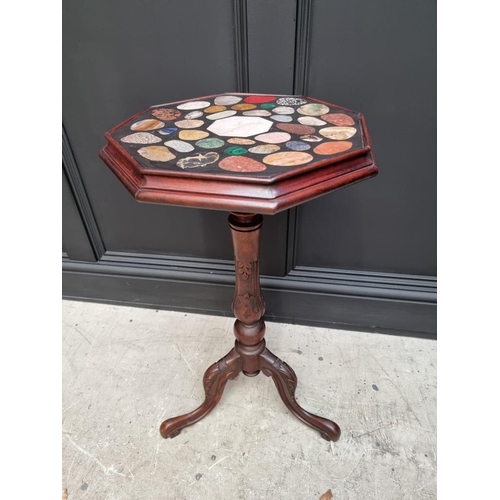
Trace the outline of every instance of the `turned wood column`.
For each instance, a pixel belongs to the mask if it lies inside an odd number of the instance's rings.
[[[265,350],[265,324],[262,318],[265,311],[265,305],[260,286],[260,231],[263,219],[262,215],[256,214],[230,213],[228,221],[231,229],[234,252],[236,281],[232,309],[236,318],[234,326],[234,333],[237,340],[235,348],[242,357],[243,366],[242,371],[246,376],[257,376],[260,370],[259,356]]]

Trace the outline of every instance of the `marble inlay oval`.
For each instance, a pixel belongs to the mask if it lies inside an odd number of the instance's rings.
[[[233,172],[259,172],[267,169],[267,167],[263,164],[253,159],[248,157],[236,156],[231,156],[223,159],[219,164],[219,166],[221,169]]]
[[[190,143],[179,140],[169,140],[171,141],[166,141],[164,144],[169,147],[179,152],[185,153],[186,152],[190,152],[194,150],[194,146]]]
[[[183,140],[187,140],[194,141],[199,140],[205,138],[209,136],[209,133],[205,131],[191,130],[183,130],[179,132],[179,138]]]
[[[299,137],[301,140],[309,142],[319,142],[323,140],[323,138],[316,135],[303,135]]]
[[[276,100],[276,96],[255,95],[253,96],[249,96],[244,99],[244,102],[247,103],[258,104],[271,102]]]
[[[273,109],[273,113],[278,114],[287,115],[292,114],[295,112],[294,108],[293,108],[286,106],[278,106]]]
[[[303,115],[314,116],[318,116],[323,115],[329,112],[330,108],[322,104],[316,103],[311,103],[300,107],[296,110]]]
[[[231,138],[226,141],[231,144],[246,145],[251,145],[255,144],[255,141],[251,139],[241,138]]]
[[[260,105],[260,107],[264,109],[272,109],[276,107],[277,106],[273,103],[265,103]]]
[[[243,115],[246,116],[270,116],[271,114],[272,113],[266,110],[262,110],[256,109],[257,110],[252,110],[243,112]]]
[[[219,154],[215,152],[206,152],[208,153],[198,154],[193,156],[182,158],[175,164],[179,167],[183,169],[187,169],[203,167],[215,163],[219,158]]]
[[[206,149],[215,149],[223,146],[226,143],[222,140],[217,138],[206,138],[200,140],[195,143],[196,146]]]
[[[319,126],[326,125],[327,122],[324,121],[320,119],[310,116],[303,116],[298,118],[298,122],[301,124],[311,126]]]
[[[309,162],[313,159],[313,156],[307,153],[301,152],[279,152],[267,156],[263,158],[263,162],[269,165],[278,166],[296,166],[305,164]]]
[[[170,135],[178,130],[176,127],[166,127],[168,128],[163,128],[157,131],[162,135]]]
[[[312,127],[304,125],[298,124],[278,124],[277,127],[279,129],[292,134],[303,135],[314,134],[316,130]]]
[[[345,114],[341,113],[332,113],[325,115],[321,116],[322,119],[331,124],[338,126],[350,126],[355,124],[355,121],[349,116]]]
[[[301,98],[291,97],[281,97],[283,98],[278,98],[276,102],[280,105],[291,106],[295,106],[302,105],[307,103],[307,100]]]
[[[255,139],[264,142],[273,144],[277,144],[286,142],[290,140],[291,138],[290,134],[283,132],[271,132],[256,136]]]
[[[218,105],[216,106],[211,106],[204,109],[204,112],[208,114],[212,113],[216,113],[224,111],[227,109],[226,106]]]
[[[161,120],[166,121],[171,121],[176,119],[181,115],[181,111],[171,108],[158,108],[152,110],[152,115]]]
[[[197,111],[193,111],[185,115],[184,119],[189,120],[195,119],[199,118],[203,116],[203,112],[198,110]]]
[[[213,121],[232,116],[236,114],[236,111],[232,110],[226,110],[228,111],[224,111],[208,115],[206,118]]]
[[[165,127],[165,123],[159,120],[153,119],[146,119],[133,123],[129,128],[134,131],[148,131],[160,129]]]
[[[228,95],[222,95],[215,98],[214,103],[217,105],[232,105],[237,103],[241,101],[242,99],[241,97]]]
[[[158,143],[163,140],[148,132],[138,132],[126,136],[121,139],[122,142],[134,144],[151,144]]]
[[[310,149],[311,149],[311,145],[306,142],[298,141],[290,141],[286,143],[286,147],[294,151],[306,151]]]
[[[292,117],[288,115],[273,115],[269,117],[271,119],[278,122],[290,122],[292,121]]]
[[[230,155],[242,155],[247,153],[247,149],[241,146],[236,145],[228,147],[224,151],[224,153]]]
[[[325,142],[315,147],[313,151],[317,154],[322,155],[330,155],[339,153],[351,149],[353,143],[349,141],[338,141],[336,142]]]
[[[175,159],[175,155],[165,146],[145,146],[147,147],[140,148],[137,152],[142,156],[147,159],[151,161],[166,162]]]
[[[197,128],[203,125],[205,121],[201,120],[182,120],[175,122],[175,125],[180,128],[185,129],[190,129]]]
[[[334,126],[336,127],[329,127],[318,130],[320,134],[329,139],[338,140],[343,140],[348,139],[355,135],[357,130],[353,127],[340,127]]]
[[[242,111],[251,110],[256,108],[256,106],[252,104],[237,104],[233,106],[232,105],[232,109],[238,111]]]
[[[192,110],[203,109],[209,106],[210,106],[211,103],[207,101],[192,101],[181,104],[176,107],[181,110]]]
[[[256,154],[268,154],[273,153],[280,150],[280,146],[273,144],[267,144],[265,145],[260,145],[253,147],[249,149],[249,152]]]

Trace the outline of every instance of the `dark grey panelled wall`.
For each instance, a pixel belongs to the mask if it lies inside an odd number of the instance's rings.
[[[391,0],[366,1],[362,0],[336,1],[321,0],[314,2],[310,59],[307,90],[311,95],[363,111],[370,129],[380,170],[379,176],[372,180],[314,201],[300,208],[299,224],[301,237],[298,241],[297,263],[305,265],[435,276],[436,272],[436,95],[436,30],[434,1],[402,2]],[[319,212],[330,221],[330,230],[323,234],[319,232],[317,216]],[[329,55],[322,49],[327,42],[333,48]],[[321,251],[324,245],[329,251]]]
[[[98,157],[105,131],[148,105],[226,91],[246,91],[262,93],[303,93],[364,112],[372,136],[381,174],[374,179],[325,196],[293,210],[265,219],[262,247],[262,271],[269,319],[428,336],[435,335],[436,279],[435,2],[297,0],[234,0],[166,2],[162,0],[68,1],[63,4],[63,295],[72,298],[228,314],[232,281],[230,236],[224,212],[138,204]]]

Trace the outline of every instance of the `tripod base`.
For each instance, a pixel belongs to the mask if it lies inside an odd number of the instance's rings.
[[[281,398],[289,410],[304,423],[319,431],[323,438],[330,441],[337,441],[340,436],[340,428],[336,423],[308,412],[299,405],[295,398],[297,379],[295,372],[288,364],[282,361],[267,349],[264,337],[266,328],[262,318],[265,311],[265,305],[260,286],[260,276],[259,251],[260,233],[263,217],[258,214],[231,213],[229,217],[235,260],[235,292],[232,304],[232,309],[237,319],[234,324],[235,346],[227,355],[208,368],[203,379],[205,399],[201,406],[190,413],[166,420],[161,424],[160,433],[165,439],[177,436],[182,429],[197,422],[215,408],[222,396],[227,381],[236,377],[240,372],[251,377],[258,375],[261,371],[267,376],[272,377]]]
[[[201,406],[189,413],[166,420],[161,424],[160,431],[163,438],[172,438],[178,435],[181,430],[199,421],[215,408],[222,396],[227,381],[236,378],[241,371],[247,376],[256,376],[261,370],[264,375],[272,377],[281,398],[292,414],[309,426],[319,431],[321,436],[328,441],[337,441],[341,433],[339,426],[334,422],[310,413],[302,408],[295,399],[295,392],[297,384],[297,376],[291,367],[277,357],[265,347],[265,340],[263,340],[254,348],[252,353],[247,353],[248,349],[237,341],[234,348],[224,357],[209,367],[204,376],[203,381],[205,392],[205,399]],[[259,368],[251,372],[246,372],[242,369],[247,363],[245,357],[252,356],[251,365]]]

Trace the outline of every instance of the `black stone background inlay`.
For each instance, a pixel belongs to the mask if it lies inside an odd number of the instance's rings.
[[[181,129],[175,126],[175,122],[187,119],[184,117],[195,110],[181,110],[181,115],[176,119],[165,123],[165,128],[178,128],[175,132],[169,135],[161,135],[158,130],[144,131],[162,139],[160,143],[148,144],[135,144],[120,142],[123,137],[137,133],[129,128],[134,123],[147,119],[157,119],[152,113],[153,109],[168,108],[177,109],[178,103],[168,103],[160,106],[153,106],[135,118],[128,121],[120,128],[115,131],[112,135],[130,155],[146,168],[162,169],[179,173],[184,172],[187,176],[191,172],[198,174],[221,174],[238,177],[252,177],[271,178],[284,172],[310,166],[316,162],[335,157],[362,148],[365,144],[360,123],[359,113],[348,111],[325,103],[330,109],[328,113],[341,113],[350,116],[355,122],[356,134],[347,140],[353,143],[352,148],[347,151],[331,155],[318,155],[313,152],[315,147],[326,142],[340,142],[335,140],[328,139],[319,134],[320,129],[335,126],[329,123],[319,126],[314,126],[315,134],[323,139],[319,142],[309,142],[312,148],[304,152],[313,155],[313,160],[302,165],[283,167],[264,164],[263,160],[267,155],[248,152],[242,155],[258,161],[266,166],[266,170],[258,172],[236,172],[224,170],[217,166],[225,158],[232,155],[225,154],[224,150],[233,144],[226,142],[232,137],[223,137],[206,130],[217,120],[208,120],[203,108],[198,111],[203,112],[203,116],[195,119],[204,121],[204,125],[194,129]],[[195,146],[196,141],[184,141],[194,146],[195,150],[185,153],[181,153],[167,146],[175,158],[167,162],[151,161],[136,153],[140,148],[151,146],[164,146],[166,141],[175,140],[181,140],[178,133],[183,130],[206,131],[210,134],[207,138],[217,138],[224,141],[224,145],[218,148],[206,149]],[[179,159],[209,152],[218,152],[219,158],[215,163],[197,168],[183,169],[176,165]],[[292,117],[292,121],[285,123],[300,125],[298,118],[307,116],[300,114],[296,110],[303,105],[288,106],[296,109],[292,115],[283,115]],[[271,119],[271,115],[264,118],[274,123],[266,133],[283,132],[277,126],[283,122],[277,122]],[[254,135],[244,138],[254,140],[256,144],[240,146],[248,149],[260,145],[269,145],[255,139]],[[204,101],[211,102],[210,106],[215,106],[214,101],[218,95],[211,98],[193,98],[192,101]],[[288,148],[285,143],[278,144],[281,149],[275,153],[295,152]],[[233,95],[243,98],[238,104],[244,104],[244,99],[254,94],[235,94],[220,94],[223,95]],[[263,109],[272,113],[273,109],[266,108],[259,104],[255,104],[254,110]],[[299,134],[290,134],[290,141],[301,141]],[[237,111],[233,117],[244,116],[244,111]],[[307,104],[322,104],[312,100],[307,100]],[[281,97],[294,97],[283,95],[273,95],[277,100]],[[226,105],[227,110],[232,110],[230,105]],[[281,106],[274,101],[276,107]],[[321,119],[321,115],[314,118]]]

